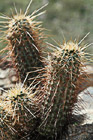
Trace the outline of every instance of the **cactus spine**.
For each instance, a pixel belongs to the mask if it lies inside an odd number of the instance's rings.
[[[42,123],[40,127],[41,130],[39,131],[41,132],[45,135],[50,136],[56,136],[57,134],[62,135],[62,131],[64,131],[64,126],[65,128],[69,121],[69,116],[71,119],[72,112],[76,102],[77,102],[78,90],[80,84],[81,78],[82,80],[81,71],[81,57],[83,52],[82,52],[77,43],[72,42],[68,42],[58,48],[57,47],[55,51],[52,55],[52,57],[49,57],[49,61],[50,63],[47,67],[46,69],[47,73],[47,80],[46,85],[43,105],[44,107],[44,112],[42,116]]]
[[[12,57],[12,61],[14,66],[16,69],[18,77],[19,78],[21,82],[23,82],[28,73],[30,74],[27,79],[27,85],[31,85],[30,84],[33,78],[37,76],[39,74],[38,70],[37,72],[35,72],[36,70],[44,68],[44,64],[42,61],[42,53],[43,39],[44,39],[41,26],[41,22],[37,22],[33,20],[38,16],[43,13],[42,11],[39,15],[35,15],[34,16],[35,12],[31,13],[33,14],[31,15],[26,16],[27,12],[24,14],[23,15],[21,11],[20,13],[18,13],[12,17],[10,19],[8,16],[8,21],[4,23],[8,25],[2,26],[7,29],[5,32],[5,37],[7,37],[8,45],[6,48],[6,50],[8,50],[10,55],[8,56],[11,57]],[[0,17],[2,18],[6,18],[7,20],[7,17]],[[28,11],[28,8],[27,9]],[[3,24],[3,21],[2,22]],[[30,73],[29,72],[32,72]],[[29,79],[31,80],[28,80]]]

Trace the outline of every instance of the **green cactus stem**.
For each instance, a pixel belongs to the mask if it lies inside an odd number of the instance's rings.
[[[78,43],[75,43],[71,41],[72,42],[65,43],[59,47],[56,48],[52,55],[52,56],[49,57],[49,64],[46,68],[46,75],[47,79],[44,94],[43,108],[44,112],[42,116],[42,122],[39,128],[40,133],[49,137],[55,137],[58,135],[62,135],[63,132],[69,122],[70,119],[72,115],[72,112],[75,106],[75,103],[77,103],[78,92],[80,88],[80,83],[82,79],[82,73],[84,73],[82,69],[82,62],[81,58],[84,54],[82,51],[81,47],[78,46]]]
[[[37,21],[34,21],[35,18],[40,15],[44,13],[45,12],[42,12],[36,15],[36,13],[40,10],[38,10],[34,12],[30,15],[25,15],[27,14],[28,6],[24,15],[22,12],[16,14],[18,15],[13,15],[12,17],[2,16],[0,17],[2,18],[9,21],[1,21],[4,30],[5,29],[6,29],[4,32],[5,39],[4,37],[3,40],[6,39],[8,43],[6,50],[8,50],[9,57],[13,58],[12,59],[13,64],[16,70],[18,77],[19,78],[21,82],[23,82],[28,73],[30,73],[29,74],[26,81],[28,81],[25,83],[29,86],[33,78],[40,74],[38,69],[40,69],[44,68],[44,63],[41,61],[43,61],[42,52],[42,48],[44,44],[43,39],[44,41],[44,36],[42,31],[43,29],[41,26],[41,22]],[[40,11],[42,9],[41,7]]]

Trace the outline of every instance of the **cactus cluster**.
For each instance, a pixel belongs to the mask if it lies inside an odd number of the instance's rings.
[[[11,18],[7,17],[1,17],[8,19],[5,27],[7,30],[3,32],[5,37],[8,42],[8,45],[5,50],[8,50],[9,57],[11,57],[14,66],[16,70],[19,81],[23,84],[19,84],[13,88],[9,90],[2,96],[0,96],[0,139],[5,140],[9,139],[10,140],[15,140],[24,137],[23,139],[31,132],[35,131],[42,135],[46,137],[50,137],[54,139],[59,135],[61,135],[65,130],[66,126],[68,126],[70,119],[73,113],[73,109],[76,108],[75,103],[77,103],[78,95],[80,88],[81,83],[85,76],[85,72],[83,70],[83,64],[82,57],[84,54],[82,47],[81,48],[77,42],[70,41],[66,43],[66,42],[62,45],[60,45],[54,49],[48,56],[48,58],[43,59],[43,53],[42,49],[44,36],[42,34],[42,28],[38,25],[42,23],[34,21],[34,18],[41,14],[33,15],[37,12],[33,12],[33,14],[27,16],[27,11],[30,5],[29,5],[24,15],[22,12],[21,12]]]

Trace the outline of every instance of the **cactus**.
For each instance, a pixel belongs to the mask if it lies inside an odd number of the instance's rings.
[[[13,88],[7,91],[7,93],[4,93],[0,100],[0,139],[5,140],[13,140],[21,138],[26,136],[31,131],[35,129],[36,129],[38,121],[37,120],[39,117],[40,113],[38,103],[36,98],[34,98],[37,93],[35,90],[34,94],[31,94],[31,92],[33,89],[34,88],[30,88],[22,87],[22,84],[18,84]]]
[[[1,139],[7,140],[8,139],[12,140],[13,139],[17,139],[27,135],[30,131],[35,133],[39,133],[40,137],[45,136],[53,138],[58,137],[58,139],[62,136],[69,123],[73,114],[73,109],[79,109],[75,107],[75,103],[77,103],[78,95],[80,89],[80,85],[82,80],[83,79],[85,74],[82,68],[83,66],[82,59],[81,59],[84,54],[83,49],[77,45],[79,43],[69,42],[56,48],[55,52],[51,53],[51,56],[48,57],[48,64],[45,68],[45,72],[43,78],[44,76],[45,80],[44,86],[39,89],[34,90],[34,87],[30,88],[23,87],[22,85],[17,86],[14,88],[9,90],[6,95],[2,97],[0,105],[0,113],[1,125],[0,130],[1,128],[1,135],[0,133]],[[7,129],[7,134],[6,132]]]
[[[46,66],[46,76],[47,80],[45,86],[43,106],[44,109],[43,110],[44,112],[41,119],[42,119],[42,122],[39,128],[40,133],[47,136],[48,137],[56,137],[57,135],[61,136],[62,134],[63,133],[68,125],[72,115],[73,110],[75,106],[75,103],[77,103],[78,92],[79,92],[81,81],[83,77],[83,72],[84,74],[82,67],[83,67],[81,58],[84,54],[81,48],[81,47],[78,46],[78,43],[75,43],[71,41],[67,43],[64,43],[64,45],[60,45],[60,47],[57,47],[53,53],[49,58],[49,64],[50,65]]]
[[[23,82],[28,73],[29,73],[26,84],[29,86],[33,78],[39,75],[39,69],[40,69],[44,68],[44,64],[42,61],[42,51],[44,36],[42,32],[43,28],[41,26],[41,22],[34,21],[35,18],[40,15],[44,13],[45,12],[42,12],[36,15],[36,13],[40,10],[38,10],[34,12],[30,15],[27,15],[27,13],[31,3],[31,0],[26,10],[25,14],[23,14],[21,10],[19,14],[16,10],[17,15],[13,15],[13,17],[7,17],[1,16],[1,18],[6,19],[8,19],[8,21],[3,22],[2,20],[1,23],[3,23],[3,28],[6,29],[4,32],[5,39],[7,40],[8,44],[6,48],[6,50],[8,50],[9,57],[13,58],[12,59],[13,64],[16,69],[17,75],[20,80],[20,82]],[[41,10],[44,6],[43,7],[39,9]]]
[[[31,130],[45,136],[53,138],[57,137],[61,137],[62,134],[65,130],[68,125],[71,118],[73,114],[73,109],[78,109],[75,105],[78,99],[78,94],[81,88],[80,86],[82,81],[84,79],[85,73],[82,68],[83,68],[82,57],[84,54],[83,49],[79,46],[77,42],[70,41],[66,43],[66,42],[58,47],[56,47],[54,52],[48,57],[47,62],[43,61],[42,52],[43,40],[44,38],[42,34],[42,29],[39,24],[42,24],[33,20],[42,13],[35,15],[38,11],[42,9],[43,7],[38,10],[27,16],[27,14],[31,1],[30,2],[24,15],[20,10],[20,14],[16,11],[17,15],[13,15],[13,17],[1,16],[1,18],[9,20],[2,26],[7,29],[4,31],[4,35],[8,42],[8,46],[4,49],[8,51],[9,55],[12,59],[13,64],[16,70],[18,77],[23,84],[23,85],[19,85],[9,90],[6,95],[4,94],[0,101],[0,139],[5,140],[12,140],[19,139],[26,136]],[[39,90],[36,88],[39,83],[44,83],[39,85]],[[26,87],[23,87],[24,83],[26,83]],[[33,83],[35,86],[32,87]],[[4,23],[3,21],[0,22]]]

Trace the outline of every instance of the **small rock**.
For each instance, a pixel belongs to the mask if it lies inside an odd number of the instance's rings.
[[[12,76],[11,79],[11,81],[14,85],[17,81],[17,80],[16,76]]]

